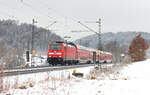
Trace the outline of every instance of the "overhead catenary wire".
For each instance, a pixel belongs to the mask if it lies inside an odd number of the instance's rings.
[[[59,12],[55,10],[53,9],[55,8],[50,8],[49,5],[45,4],[43,1],[37,0],[41,3],[39,4],[43,4],[44,7],[47,6],[48,11],[52,11],[58,15],[66,19],[68,18],[68,17]]]
[[[60,24],[62,21],[58,20],[58,18],[59,17],[55,17],[57,20],[56,20],[58,24],[56,25],[60,25],[59,24],[62,26],[63,25],[64,27],[63,28],[67,27],[66,29],[68,30],[68,27],[67,28],[68,25],[68,20],[69,18],[61,13],[59,12],[55,12],[57,11],[51,8],[46,4],[42,1],[38,0],[38,1],[42,6],[43,4],[44,9],[46,6],[46,8],[49,14],[50,12],[55,13],[55,15],[59,16],[65,19],[65,24],[64,24]],[[44,28],[47,28],[52,25],[50,24]],[[55,24],[53,22],[56,22],[54,20],[52,23],[52,21],[51,20],[52,24]],[[65,33],[66,35],[66,32]]]
[[[53,22],[47,26],[44,28],[46,28],[50,27],[56,23],[58,22],[56,21]]]
[[[7,12],[6,13],[4,9],[3,11],[1,10],[0,9],[1,13],[0,15],[2,16],[6,16],[13,19],[17,20],[20,19],[15,16]],[[3,0],[1,1],[0,0],[0,5],[8,9],[10,9],[10,7],[6,6],[8,5],[3,2],[2,1],[5,1]],[[11,8],[14,12],[15,8],[12,8],[11,6]]]
[[[13,19],[17,20],[18,18],[12,15],[5,12],[1,11],[2,14],[0,14],[2,16],[6,16]]]
[[[52,12],[61,17],[65,19],[65,25],[62,24],[63,26],[69,28],[67,27],[68,25],[67,24],[68,20],[72,21],[79,25],[81,25],[77,22],[79,21],[75,18],[67,16],[57,10],[53,8],[50,8],[48,4],[46,3],[43,2],[45,1],[38,0],[39,3],[40,1],[40,5],[41,3],[44,7],[45,7],[45,6],[49,8],[47,8],[49,12]],[[70,24],[69,25],[70,27]],[[67,30],[68,30],[68,29],[67,28]]]
[[[54,12],[59,15],[66,19],[72,20],[73,22],[77,22],[76,23],[81,25],[85,27],[92,32],[93,32],[97,34],[98,34],[96,31],[90,28],[85,25],[82,24],[81,21],[79,21],[74,18],[66,16],[63,14],[59,12],[53,8],[49,8],[49,7],[47,8],[52,11],[53,12]],[[45,4],[43,5],[45,6],[49,6],[43,2],[41,0],[37,0],[40,1],[41,4]]]
[[[39,4],[43,4],[44,8],[46,5],[48,10],[53,12],[58,15],[64,18],[64,19],[68,19],[72,21],[77,23],[78,21],[76,18],[67,16],[62,13],[54,8],[50,8],[49,5],[40,0],[37,0],[41,3]]]
[[[48,10],[48,12],[52,12],[61,17],[65,19],[65,26],[64,27],[68,26],[67,25],[67,21],[68,22],[67,20],[71,20],[72,21],[78,24],[80,24],[77,22],[79,21],[72,17],[69,17],[60,12],[53,8],[50,8],[49,5],[40,0],[37,1],[42,5],[44,6],[42,7]],[[31,10],[35,10],[35,8],[29,4],[24,2],[24,0],[22,3],[31,8],[33,9]],[[48,28],[49,24],[48,26],[45,27]],[[61,21],[56,20],[59,22]],[[27,1],[29,2],[30,0]],[[55,18],[57,19],[56,16]],[[38,5],[38,7],[39,7],[39,6]],[[42,9],[42,8],[41,7],[41,9]],[[53,19],[54,19],[54,18],[53,17]],[[70,26],[70,25],[69,24],[69,26]]]
[[[47,18],[47,21],[58,21],[56,22],[60,24],[56,24],[59,25],[64,26],[60,28],[67,30],[71,30],[73,25],[74,28],[73,22],[74,23],[76,23],[76,25],[80,25],[78,22],[78,20],[76,18],[67,16],[63,14],[63,13],[59,11],[54,8],[50,8],[48,4],[41,0],[38,0],[34,3],[38,2],[36,3],[40,3],[40,6],[35,6],[35,3],[33,6],[33,2],[30,2],[34,0],[32,0],[16,0],[17,2],[19,1],[21,5],[22,4],[24,6],[25,6],[31,9],[30,11],[32,11],[38,14],[38,15],[31,14],[34,16],[36,16],[36,17],[41,19],[42,17],[39,17],[39,15],[42,16],[41,15]],[[58,17],[60,17],[64,18],[65,22],[65,25],[64,22],[62,24],[60,20],[58,20]],[[17,18],[14,17],[16,16],[10,15],[9,16],[9,17],[17,19]],[[19,9],[13,8],[15,12],[16,11],[20,11]],[[51,24],[51,22],[49,25],[45,25],[46,27],[47,28],[52,25]],[[53,17],[50,15],[53,15],[53,13],[58,16],[55,17],[54,15]],[[67,24],[70,23],[71,20],[72,21],[71,23],[73,24]],[[45,9],[43,10],[38,10],[40,9]],[[38,21],[39,23],[40,25],[40,21]],[[40,7],[44,6],[43,7],[43,8]],[[48,14],[51,13],[52,13],[52,14]],[[66,31],[65,33],[67,34]],[[8,5],[7,7],[9,7]]]
[[[44,9],[38,6],[38,8],[34,6],[32,6],[32,2],[29,1],[31,0],[26,1],[28,2],[22,1],[20,2],[25,6],[31,8],[29,9],[33,9],[31,10],[41,15],[43,15],[43,16],[48,18],[47,22],[48,20],[50,22],[51,21],[55,22],[57,20],[55,18],[50,16],[50,15],[47,14],[49,13],[45,13],[48,11],[41,11],[38,9]],[[46,25],[48,26],[44,27],[44,28],[48,29],[47,28],[51,26],[52,25]],[[37,17],[37,19],[40,18],[40,17]],[[39,20],[38,22],[40,22]],[[44,7],[45,7],[45,6],[44,5]],[[41,17],[41,18],[42,18],[43,17]]]
[[[33,9],[31,10],[39,14],[40,15],[42,15],[46,17],[51,19],[51,17],[46,14],[45,13],[38,10],[31,5],[25,2],[21,2],[21,4],[23,4],[25,6],[30,7],[28,8]]]
[[[10,6],[8,6],[8,4],[6,4],[5,2],[0,1],[0,5],[1,5],[7,8],[12,10],[12,11],[14,11],[13,13],[16,11],[16,12],[19,12],[20,10],[16,8],[13,7],[12,6],[10,7]],[[24,2],[23,2],[23,0],[19,1],[24,4],[23,5],[33,10],[31,10],[37,13],[40,15],[42,14],[43,15],[43,13],[39,13],[39,11],[36,11],[34,8],[28,4]],[[6,15],[7,16],[11,18],[15,18],[16,20],[19,19],[18,17],[15,16],[10,14],[10,13],[7,13],[7,12],[0,12],[3,13],[4,16]],[[25,18],[26,16],[23,15],[21,13],[20,15],[24,16]],[[18,3],[18,0],[17,0]],[[4,14],[6,14],[4,15]]]

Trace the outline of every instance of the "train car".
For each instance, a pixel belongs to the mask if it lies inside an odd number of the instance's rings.
[[[52,42],[54,43],[50,43],[48,46],[47,58],[47,62],[50,64],[55,65],[59,64],[64,65],[69,64],[67,65],[73,64],[77,64],[78,62],[78,50],[76,45],[72,43],[57,42]]]
[[[107,51],[104,55],[104,62],[107,63],[112,63],[112,54],[108,52]]]
[[[108,52],[102,51],[101,50],[99,61],[100,59],[100,63],[112,63],[112,54]]]
[[[83,47],[84,46],[75,45],[74,43],[70,42],[52,42],[54,43],[50,43],[48,46],[47,58],[47,62],[51,65],[55,65],[59,64],[64,65],[68,64],[69,65],[81,63],[86,63],[88,64],[93,63],[93,52],[94,52],[98,51],[97,50],[89,48]],[[100,54],[100,50],[98,53],[96,53],[96,63],[102,63],[103,60],[103,64],[105,62],[112,62],[112,56],[111,54],[107,52],[103,52],[103,50]]]
[[[87,63],[88,64],[93,63],[93,53],[95,50],[81,46],[77,45],[78,51],[78,57],[79,63]]]

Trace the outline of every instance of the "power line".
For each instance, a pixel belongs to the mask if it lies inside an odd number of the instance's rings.
[[[58,15],[62,17],[66,20],[68,19],[79,24],[79,23],[82,24],[73,18],[71,17],[69,17],[67,16],[58,11],[53,8],[50,8],[49,5],[48,5],[42,1],[40,0],[37,1],[41,3],[39,4],[42,4],[44,8],[45,8],[49,11],[53,11],[52,12],[57,14]],[[30,5],[25,3],[25,5],[31,8],[33,9],[31,10],[35,10],[35,8]],[[97,33],[92,29],[88,28],[89,30],[95,32],[93,33]],[[47,28],[52,25],[48,25],[48,26],[45,27]],[[47,5],[47,9],[46,7]],[[24,5],[24,2],[23,3]],[[39,7],[39,6],[38,5],[38,7]],[[62,25],[62,24],[61,23],[61,25]],[[66,26],[65,25],[65,27],[66,27]]]
[[[51,20],[55,18],[48,16],[50,15],[45,14],[45,11],[40,11],[35,7],[34,7],[30,4],[28,4],[32,2],[29,2],[29,0],[28,1],[28,3],[23,2],[21,2],[22,4],[30,8],[35,12],[41,15],[42,13],[42,15],[47,17],[49,21],[50,20],[53,21]],[[48,25],[44,28],[47,28],[53,25],[50,25],[52,24]],[[55,22],[55,20],[53,24],[57,23]],[[42,9],[41,7],[40,9]],[[41,4],[41,3],[40,2],[40,4]],[[39,6],[38,7],[39,9]],[[44,13],[44,14],[43,15],[43,13]]]
[[[95,34],[99,34],[97,32],[90,28],[86,25],[82,23],[79,21],[77,22],[92,32],[97,33]]]
[[[31,62],[31,67],[33,65],[34,61],[35,51],[36,53],[34,46],[34,33],[35,35],[34,30],[34,24],[38,22],[34,20],[36,19],[32,19],[32,36],[31,34],[32,40],[32,41],[31,45],[32,43],[31,48],[32,53]]]
[[[50,11],[56,14],[57,15],[61,16],[62,17],[67,21],[67,19],[68,19],[78,24],[78,21],[75,19],[71,17],[69,17],[60,12],[53,8],[50,8],[49,5],[40,0],[37,1],[44,6],[42,7],[45,8],[50,12]],[[50,25],[46,26],[46,29],[48,26]],[[47,9],[46,7],[47,5]],[[65,25],[64,27],[66,27]],[[38,7],[39,7],[39,6],[38,5]],[[41,9],[42,9],[42,8],[41,7]],[[56,19],[57,19],[57,18],[56,17]],[[61,25],[62,25],[62,24],[61,23]]]
[[[57,10],[53,8],[50,8],[49,5],[48,5],[42,1],[41,0],[37,0],[41,2],[39,3],[44,5],[42,6],[47,6],[47,8],[50,12],[50,10],[60,16],[66,19],[69,19],[75,22],[77,22],[77,20],[75,18],[69,17],[65,15]]]
[[[18,19],[16,16],[12,15],[7,12],[1,11],[1,13],[6,14],[2,16],[9,16],[7,17]],[[4,3],[5,2],[0,1],[0,5],[1,5],[9,9],[11,9],[9,8],[11,7],[6,6],[8,5]],[[15,8],[12,8],[11,8],[12,9],[13,9],[14,12]]]
[[[98,32],[95,31],[86,25],[82,23],[79,21],[78,22],[78,23],[86,28],[90,31],[93,32],[98,35],[98,50],[102,50],[101,37],[101,19],[99,17],[98,21],[94,21],[94,22],[93,21],[91,22],[91,21],[87,23],[90,23],[98,23],[98,28],[99,26],[98,31]],[[83,31],[71,31],[74,32],[85,32]]]
[[[46,14],[43,13],[43,10],[42,12],[38,10],[31,5],[27,3],[23,2],[21,2],[22,4],[28,7],[34,11],[35,12],[41,15],[46,16],[46,17],[51,19],[51,17]]]
[[[44,15],[41,11],[38,11],[33,7],[30,4],[26,3],[23,0],[20,0],[21,4],[23,4],[24,6],[28,7],[31,9],[35,12],[41,15],[43,15],[49,18],[52,18],[47,15]],[[12,7],[10,8],[10,7],[8,7],[8,5],[3,2],[0,1],[0,3],[3,6],[10,9],[13,9],[13,11],[15,10],[15,11],[18,11],[16,8],[13,8]],[[9,17],[17,18],[18,17],[12,16],[12,15],[9,15]],[[8,15],[8,13],[5,13],[6,14]],[[4,12],[3,12],[4,13]]]
[[[56,21],[54,21],[49,25],[44,28],[49,28],[50,27],[56,23],[58,22]]]
[[[102,50],[101,37],[101,19],[99,17],[98,21],[87,21],[87,23],[98,23],[98,40],[99,38],[98,42],[99,40],[98,46],[98,50]]]
[[[66,25],[60,24],[63,25],[65,28],[67,24],[67,20],[70,20],[78,24],[77,20],[75,18],[69,17],[65,15],[57,10],[53,8],[50,8],[48,4],[43,2],[44,1],[38,0],[40,3],[41,4],[45,7],[45,6],[49,7],[47,8],[49,12],[52,12],[59,16],[63,17],[66,21]],[[70,25],[69,24],[69,26],[70,26]],[[67,29],[68,31],[68,28]],[[71,29],[70,28],[70,30],[71,30]]]
[[[62,14],[63,13],[58,12],[52,8],[48,7],[50,5],[48,5],[44,3],[42,2],[44,1],[37,0],[41,3],[39,4],[43,4],[43,6],[47,6],[48,12],[50,10],[54,12],[58,15],[66,19],[68,17]]]
[[[4,14],[0,14],[0,15],[6,16],[14,19],[17,20],[18,18],[16,16],[14,16],[2,11],[0,12]],[[5,14],[5,15],[4,15]]]

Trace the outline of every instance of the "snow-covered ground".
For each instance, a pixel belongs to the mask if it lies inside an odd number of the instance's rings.
[[[36,67],[37,66],[48,66],[49,65],[46,60],[47,60],[47,56],[45,55],[40,55],[36,54],[33,58],[34,63],[33,61],[32,65]],[[27,66],[27,64],[30,68],[31,66],[31,60],[32,54],[29,54],[30,57],[28,58],[30,58],[29,61],[30,62],[27,62],[26,55],[25,53],[23,57],[25,61],[25,65]]]
[[[73,69],[67,70],[50,72],[34,74],[23,75],[11,77],[4,78],[4,79],[6,83],[6,79],[10,81],[10,84],[15,83],[13,84],[17,83],[15,88],[13,87],[9,90],[5,89],[3,93],[0,94],[0,95],[4,95],[8,94],[13,95],[150,95],[149,84],[150,86],[149,78],[150,80],[150,74],[149,76],[150,70],[150,59],[147,60],[126,65],[115,65],[111,66],[111,65],[103,67],[102,70],[94,70],[93,67],[78,68],[76,72],[84,73],[84,77],[76,77],[72,76]]]

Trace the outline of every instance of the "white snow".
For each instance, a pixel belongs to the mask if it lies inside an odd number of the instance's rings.
[[[48,66],[49,65],[46,60],[47,60],[47,56],[45,55],[40,55],[36,54],[33,58],[34,63],[33,61],[32,65],[36,67],[37,66]],[[23,57],[25,61],[25,65],[29,65],[27,66],[31,67],[31,60],[32,54],[29,54],[30,57],[28,58],[30,58],[29,61],[30,62],[27,62],[26,55],[25,53]]]
[[[147,60],[126,65],[122,68],[117,70],[115,67],[116,72],[110,73],[104,72],[106,73],[102,73],[98,76],[96,76],[96,79],[91,79],[87,78],[89,72],[93,70],[93,67],[78,68],[76,72],[84,73],[84,77],[75,77],[71,75],[73,70],[74,69],[66,70],[49,72],[33,74],[15,76],[11,77],[4,78],[4,80],[14,80],[14,84],[15,82],[16,77],[18,77],[18,84],[21,86],[26,85],[27,89],[13,88],[9,90],[6,90],[2,93],[0,95],[4,95],[9,93],[12,95],[150,95],[149,84],[150,86],[149,78],[150,80],[150,74],[149,76],[150,70],[150,59],[147,59]],[[33,82],[33,87],[30,87],[28,82]],[[107,68],[109,69],[111,65]]]
[[[128,79],[132,80],[136,80],[134,79],[139,80],[144,80],[142,79],[146,80],[150,80],[150,75],[149,77],[150,72],[150,68],[149,70],[150,64],[150,59],[147,59],[149,60],[138,62],[136,62],[131,64],[123,70],[122,69],[122,74],[128,77]]]

